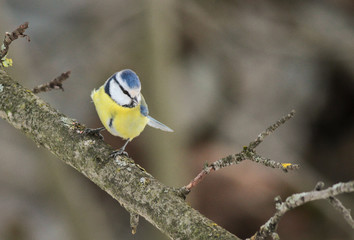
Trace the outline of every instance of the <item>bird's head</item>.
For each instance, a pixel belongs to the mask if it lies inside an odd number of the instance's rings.
[[[141,89],[141,84],[139,79],[136,73],[129,69],[126,69],[116,73],[106,81],[105,86],[105,92],[117,103],[122,106],[127,107],[135,107],[140,103],[141,99],[140,93]]]

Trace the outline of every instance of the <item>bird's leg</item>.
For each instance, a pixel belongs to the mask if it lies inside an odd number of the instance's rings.
[[[105,127],[101,127],[101,128],[92,129],[88,128],[85,129],[83,133],[86,135],[90,135],[96,137],[97,137],[103,140],[104,138],[101,134],[100,132],[103,130],[105,130]]]
[[[132,139],[128,139],[124,145],[118,150],[114,151],[110,154],[110,156],[115,158],[115,157],[119,155],[123,155],[128,156],[128,153],[124,151],[127,145],[131,140]]]

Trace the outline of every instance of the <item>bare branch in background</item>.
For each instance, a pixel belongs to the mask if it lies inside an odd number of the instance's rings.
[[[284,116],[275,123],[267,128],[266,130],[259,134],[255,141],[251,142],[248,147],[248,148],[253,150],[254,149],[261,143],[263,142],[264,138],[268,136],[272,133],[279,127],[285,123],[287,121],[294,117],[295,113],[295,110],[292,110],[290,113],[285,116]]]
[[[51,81],[45,84],[40,85],[34,88],[32,91],[35,94],[42,92],[46,92],[51,90],[54,89],[61,89],[63,92],[64,90],[62,86],[62,82],[69,78],[71,71],[68,71],[63,73],[62,74]]]
[[[269,159],[261,156],[257,154],[254,150],[261,142],[263,142],[264,138],[268,136],[272,133],[280,126],[293,117],[295,113],[293,109],[290,113],[283,117],[266,129],[266,130],[259,134],[255,141],[253,141],[239,153],[227,156],[214,162],[210,165],[206,164],[201,172],[187,185],[182,188],[181,193],[186,196],[191,190],[194,187],[207,175],[211,172],[231,165],[235,165],[240,163],[245,160],[249,160],[258,163],[262,164],[268,167],[281,169],[286,172],[289,170],[294,170],[299,169],[299,164],[283,163],[279,163]]]
[[[25,34],[24,33],[27,28],[29,23],[27,22],[25,22],[17,28],[12,32],[6,32],[5,35],[3,42],[3,43],[0,48],[0,65],[3,66],[3,61],[5,61],[7,54],[9,50],[9,46],[12,42],[20,37],[26,38],[28,42],[31,39]]]
[[[337,195],[344,193],[354,192],[354,181],[350,181],[345,183],[338,183],[326,189],[320,190],[324,183],[318,183],[315,190],[313,191],[295,194],[288,197],[284,203],[279,196],[275,198],[276,208],[276,213],[263,225],[260,228],[256,234],[249,239],[252,240],[263,240],[270,236],[274,239],[279,239],[279,237],[276,233],[279,222],[282,216],[287,212],[306,203],[313,201],[324,199],[333,199]],[[350,212],[337,200],[334,207],[337,209],[340,209],[343,216],[354,229],[354,225],[347,220],[349,214],[351,220]],[[343,212],[343,208],[345,209]]]
[[[335,197],[332,196],[328,198],[330,204],[337,210],[338,210],[350,226],[354,229],[354,221],[351,215],[350,210],[351,209],[348,209],[342,204],[340,200]],[[324,183],[322,182],[318,182],[315,188],[315,190],[319,191],[324,189]]]

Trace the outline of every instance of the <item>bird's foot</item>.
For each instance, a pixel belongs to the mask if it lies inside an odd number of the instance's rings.
[[[118,156],[122,156],[123,155],[127,157],[129,157],[128,153],[125,151],[124,152],[124,148],[121,148],[121,149],[114,151],[109,155],[110,157],[115,158]]]
[[[106,128],[103,127],[94,129],[86,128],[83,132],[83,134],[93,136],[99,138],[103,140],[104,138],[102,134],[100,132]]]

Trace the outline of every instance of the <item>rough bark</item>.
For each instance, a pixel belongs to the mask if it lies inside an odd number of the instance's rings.
[[[188,205],[176,190],[162,184],[143,169],[134,163],[132,159],[121,157],[115,159],[109,158],[112,148],[101,140],[82,134],[84,126],[60,113],[31,92],[23,87],[4,72],[0,70],[0,117],[8,121],[11,125],[25,133],[29,137],[38,145],[46,148],[60,159],[87,177],[110,195],[129,211],[136,213],[142,216],[172,239],[238,239],[237,237],[216,224]]]

